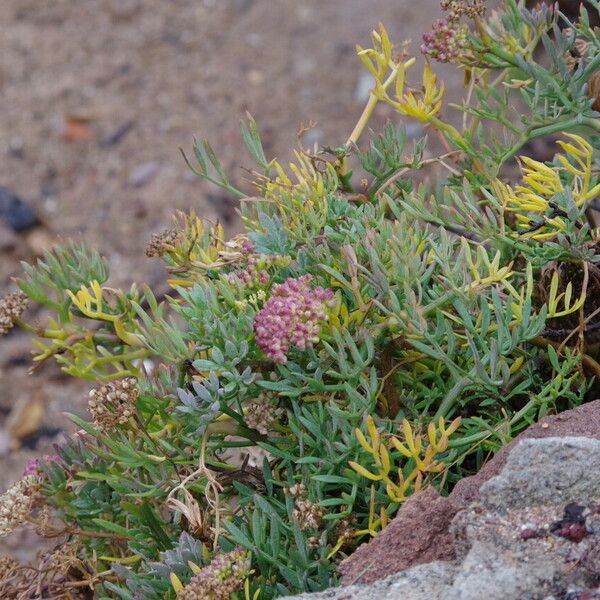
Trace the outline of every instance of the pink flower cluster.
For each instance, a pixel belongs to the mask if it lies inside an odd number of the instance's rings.
[[[42,459],[37,458],[27,460],[25,469],[23,473],[23,478],[31,475],[42,476],[41,466],[41,462],[56,462],[60,460],[60,457],[56,454],[51,455],[44,455]]]
[[[327,308],[333,305],[333,291],[322,287],[310,288],[311,275],[305,275],[299,278],[289,278],[282,284],[274,284],[271,296],[257,314],[254,321],[254,328],[257,343],[267,356],[279,363],[284,364],[288,361],[286,355],[291,345],[303,351],[317,342],[321,324],[327,317]]]
[[[250,240],[247,239],[242,242],[240,250],[243,255],[248,255],[253,253],[255,249],[255,243]]]
[[[438,61],[444,63],[455,61],[461,54],[466,45],[467,40],[466,35],[466,28],[455,19],[448,17],[434,21],[432,31],[423,34],[422,38],[424,43],[421,46],[421,53]]]

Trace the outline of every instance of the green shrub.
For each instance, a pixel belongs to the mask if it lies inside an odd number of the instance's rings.
[[[197,174],[239,197],[245,233],[226,242],[221,226],[207,223],[193,213],[177,215],[172,228],[152,238],[146,254],[164,259],[172,292],[160,302],[147,287],[122,291],[106,286],[109,265],[86,246],[70,245],[48,253],[17,282],[23,294],[10,295],[0,306],[2,332],[16,323],[36,333],[36,361],[54,358],[70,375],[98,382],[90,397],[91,422],[72,417],[81,430],[52,457],[28,468],[27,479],[0,499],[0,525],[6,534],[27,518],[46,536],[65,534],[70,558],[40,572],[42,584],[75,590],[92,586],[100,598],[269,598],[336,585],[336,564],[387,524],[407,496],[430,484],[445,492],[523,429],[545,414],[574,407],[593,395],[600,368],[596,332],[600,326],[600,255],[593,203],[600,190],[597,177],[600,119],[596,111],[600,41],[584,10],[576,24],[546,6],[530,10],[513,0],[485,17],[481,1],[459,0],[424,39],[423,53],[455,64],[467,87],[464,102],[448,105],[433,65],[425,63],[420,84],[409,84],[417,67],[405,48],[394,49],[383,26],[373,34],[373,47],[357,53],[376,82],[367,105],[348,141],[336,149],[298,150],[289,169],[266,157],[253,119],[242,125],[244,142],[255,162],[256,195],[248,198],[230,183],[208,141],[198,142],[188,163]],[[508,185],[506,168],[531,140],[553,134],[559,136],[556,158],[546,163],[521,156],[519,182]],[[358,143],[378,103],[390,104],[400,117],[359,151]],[[25,296],[51,310],[47,326],[27,325],[21,320]],[[427,138],[410,142],[401,122],[416,119],[445,152],[432,158]],[[416,184],[420,174],[435,174],[437,185]],[[451,111],[461,111],[460,128],[445,120]]]

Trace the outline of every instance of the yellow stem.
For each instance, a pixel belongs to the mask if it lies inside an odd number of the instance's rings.
[[[348,147],[356,143],[362,134],[371,117],[379,99],[371,90],[369,99],[354,129],[350,135],[345,145]],[[395,81],[400,67],[407,69],[415,60],[411,59],[403,64],[395,64],[390,74],[386,80],[382,85],[384,91]]]

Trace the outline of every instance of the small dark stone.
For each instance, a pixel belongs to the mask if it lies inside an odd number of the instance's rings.
[[[157,161],[149,161],[134,168],[128,179],[128,183],[131,187],[138,188],[143,186],[150,182],[158,173],[162,165]]]
[[[40,222],[30,205],[17,196],[13,191],[5,187],[0,187],[0,218],[10,227],[17,232],[25,231],[34,227],[40,224]]]
[[[562,595],[561,600],[597,600],[600,596],[597,590],[584,590],[580,591],[567,592],[563,597]]]
[[[564,538],[575,543],[581,542],[588,534],[587,528],[584,523],[574,523],[562,522],[558,528],[551,527],[551,530],[553,534]]]
[[[254,3],[254,0],[235,0],[234,3],[234,8],[237,12],[241,14],[245,13],[250,10],[250,9]]]
[[[100,147],[108,147],[116,145],[120,143],[125,137],[133,128],[135,123],[133,120],[129,120],[119,126],[102,139],[100,143]]]
[[[51,438],[55,437],[63,431],[59,428],[47,426],[41,426],[38,430],[22,439],[21,441],[23,447],[28,449],[35,450],[40,442],[44,439]]]
[[[586,509],[586,507],[573,502],[566,505],[564,509],[564,515],[563,520],[567,520],[573,523],[581,523],[585,522],[585,518],[583,514]]]
[[[553,523],[550,527],[550,532],[557,536],[562,537],[576,543],[582,541],[589,533],[586,526],[586,518],[584,514],[586,507],[573,502],[566,505],[564,509],[563,518]]]
[[[547,536],[546,535],[546,531],[542,529],[525,528],[521,532],[521,539],[524,540],[535,539]]]

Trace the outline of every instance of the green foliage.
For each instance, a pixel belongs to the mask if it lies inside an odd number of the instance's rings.
[[[147,254],[164,258],[173,292],[160,303],[148,287],[124,292],[104,286],[108,276],[104,261],[84,247],[71,246],[48,253],[36,267],[26,266],[21,290],[56,313],[46,328],[23,325],[38,335],[36,361],[54,357],[73,376],[106,381],[135,375],[140,389],[133,416],[105,390],[107,412],[116,411],[111,429],[73,417],[82,432],[60,449],[60,461],[46,465],[43,486],[48,502],[97,573],[96,588],[102,598],[174,598],[201,567],[239,546],[251,554],[253,574],[232,597],[265,600],[293,592],[318,590],[337,583],[337,562],[387,524],[407,496],[430,484],[445,494],[460,477],[474,473],[491,454],[540,417],[578,405],[592,392],[600,372],[598,357],[600,240],[590,203],[597,194],[598,115],[591,83],[597,72],[600,44],[585,15],[565,30],[565,17],[545,7],[527,10],[522,2],[507,0],[486,19],[476,18],[460,61],[468,87],[462,105],[448,106],[431,64],[424,67],[420,92],[407,84],[414,60],[396,56],[384,28],[373,34],[374,47],[358,53],[376,81],[371,97],[345,147],[311,154],[300,150],[289,170],[265,156],[254,120],[242,125],[242,137],[256,164],[256,195],[240,202],[245,233],[225,243],[222,228],[209,226],[194,214],[178,215],[173,229],[154,238]],[[391,125],[361,152],[357,145],[379,101],[428,128],[428,137],[409,145],[403,124]],[[553,162],[521,158],[522,181],[509,187],[504,174],[509,162],[531,139],[560,132],[562,136]],[[195,144],[195,173],[237,195],[208,141]],[[431,169],[449,173],[433,187],[420,183]],[[445,108],[458,109],[463,123],[459,129],[445,120]],[[445,153],[434,157],[428,141],[442,137]],[[581,60],[571,61],[574,47]]]

